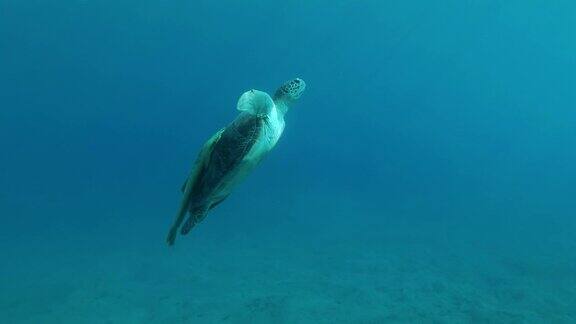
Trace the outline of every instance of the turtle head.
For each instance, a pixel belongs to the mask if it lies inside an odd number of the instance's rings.
[[[276,90],[273,99],[277,105],[281,103],[287,106],[295,101],[300,98],[306,87],[306,83],[301,78],[296,78],[290,80],[286,82]]]

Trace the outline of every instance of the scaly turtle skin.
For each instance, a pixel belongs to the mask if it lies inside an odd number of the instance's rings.
[[[301,95],[307,86],[303,80],[296,78],[285,83],[275,91],[273,100],[266,92],[255,90],[246,91],[240,98],[236,108],[241,112],[231,124],[215,133],[203,146],[199,154],[192,171],[182,187],[183,196],[178,213],[167,237],[167,244],[173,245],[179,230],[182,235],[188,234],[193,227],[204,219],[209,211],[226,199],[234,187],[244,179],[259,163],[262,159],[276,144],[284,129],[284,116],[290,107]],[[187,213],[189,217],[184,221]]]

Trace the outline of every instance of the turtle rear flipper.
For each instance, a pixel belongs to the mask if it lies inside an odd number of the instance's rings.
[[[209,208],[210,207],[200,207],[202,208],[197,208],[193,210],[191,210],[190,215],[183,225],[182,226],[180,230],[181,235],[187,235],[194,226],[202,221],[206,216],[208,212]]]

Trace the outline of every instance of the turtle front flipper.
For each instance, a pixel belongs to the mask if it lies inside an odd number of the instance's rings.
[[[199,175],[203,173],[207,166],[215,144],[220,140],[221,136],[225,129],[226,128],[222,128],[207,141],[202,148],[195,162],[191,172],[181,188],[183,195],[178,213],[170,229],[166,240],[169,245],[173,245],[175,241],[178,230],[184,219],[192,203],[193,192],[198,184],[197,183]]]
[[[166,241],[170,247],[171,246],[174,245],[177,234],[178,228],[177,226],[172,226],[167,237]]]

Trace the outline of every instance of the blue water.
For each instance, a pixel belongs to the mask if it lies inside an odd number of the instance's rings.
[[[317,1],[184,1],[0,0],[0,323],[576,323],[576,44],[575,31],[576,5],[573,1],[415,1]],[[164,239],[180,203],[180,188],[203,142],[236,116],[236,101],[244,91],[254,88],[272,93],[284,80],[301,76],[309,87],[286,117],[286,130],[277,147],[236,191],[187,236],[170,249]]]

